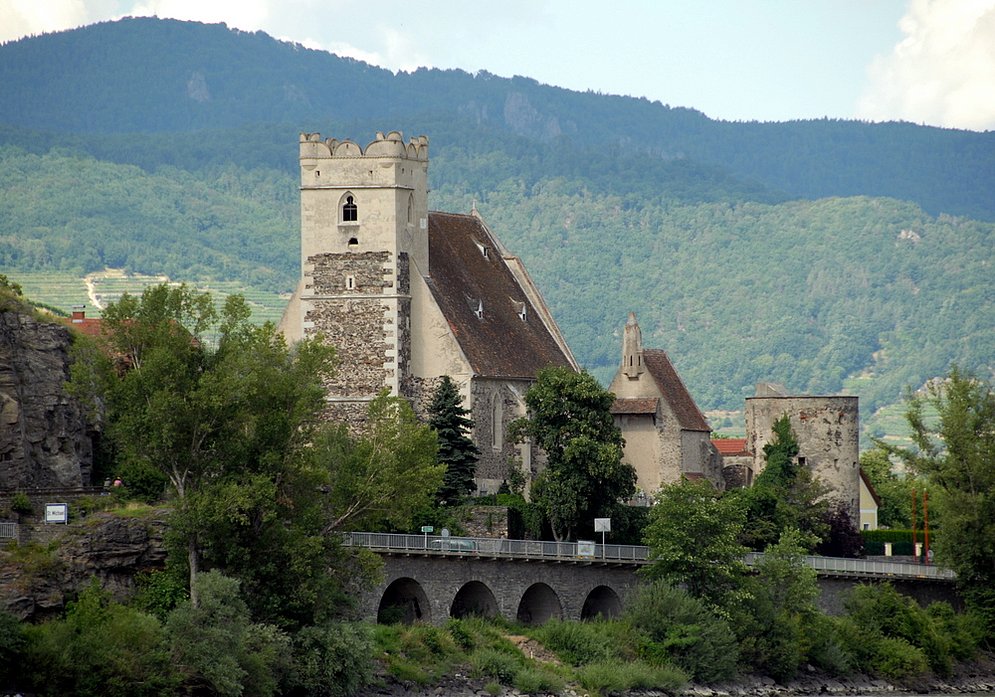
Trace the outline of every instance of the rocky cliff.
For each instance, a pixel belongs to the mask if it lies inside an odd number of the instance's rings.
[[[23,619],[38,620],[56,615],[94,577],[119,600],[124,600],[132,593],[136,573],[164,567],[166,555],[163,539],[168,511],[164,509],[152,509],[142,516],[128,517],[104,513],[93,514],[83,521],[70,526],[36,524],[31,535],[32,543],[0,550],[0,607]]]
[[[68,328],[56,321],[45,321],[15,300],[0,302],[0,490],[27,489],[41,487],[78,487],[90,484],[93,456],[92,439],[81,406],[66,393],[65,384],[69,374],[71,334]]]

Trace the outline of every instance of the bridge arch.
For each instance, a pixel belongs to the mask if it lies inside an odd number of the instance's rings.
[[[470,581],[462,586],[456,594],[450,609],[450,616],[456,618],[462,618],[470,616],[478,616],[488,618],[496,617],[499,613],[498,604],[494,594],[488,586],[479,581]]]
[[[581,613],[581,620],[595,619],[601,617],[606,619],[620,616],[622,612],[622,604],[618,594],[611,587],[604,585],[600,585],[591,590],[588,594],[584,602]]]
[[[527,624],[542,624],[552,618],[563,618],[562,604],[556,592],[546,583],[538,582],[531,585],[524,593],[517,609],[517,621]]]
[[[380,600],[377,611],[377,622],[382,624],[397,623],[410,624],[419,621],[432,622],[430,602],[422,586],[415,579],[408,577],[401,577],[392,582],[385,590]]]

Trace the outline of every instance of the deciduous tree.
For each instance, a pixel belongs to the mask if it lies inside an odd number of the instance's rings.
[[[610,412],[615,397],[586,372],[577,373],[565,367],[550,367],[540,371],[535,382],[526,394],[528,417],[517,421],[513,429],[518,435],[532,438],[547,455],[547,465],[533,483],[531,498],[544,513],[557,540],[571,539],[578,525],[599,516],[610,516],[613,509],[635,493],[636,474],[632,466],[622,462],[622,436]]]
[[[907,413],[916,449],[901,452],[910,468],[926,477],[936,489],[931,501],[942,513],[942,527],[936,533],[937,561],[955,570],[961,587],[970,605],[982,615],[986,623],[989,642],[995,643],[995,396],[992,385],[954,367],[945,380],[931,383],[925,393],[910,396]],[[926,418],[926,407],[934,409],[937,415],[936,421]]]

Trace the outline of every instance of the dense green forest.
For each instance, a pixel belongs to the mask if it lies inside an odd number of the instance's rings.
[[[771,379],[799,391],[834,393],[858,379],[863,414],[900,400],[903,389],[944,373],[952,362],[989,376],[995,363],[995,223],[995,135],[915,126],[823,120],[785,123],[716,122],[689,108],[543,86],[527,78],[433,70],[394,74],[366,64],[216,25],[149,19],[130,19],[0,45],[0,270],[16,279],[17,270],[65,269],[83,274],[109,266],[192,281],[238,279],[269,290],[289,291],[298,273],[297,135],[300,129],[366,141],[377,131],[398,128],[431,136],[430,207],[465,212],[474,203],[508,247],[524,259],[579,360],[603,380],[614,370],[625,313],[636,310],[647,346],[667,349],[701,407],[738,409],[756,381]]]

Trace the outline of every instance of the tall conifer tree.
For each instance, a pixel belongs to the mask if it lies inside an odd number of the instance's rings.
[[[467,434],[473,427],[473,422],[469,417],[470,412],[462,406],[462,399],[454,383],[449,376],[443,376],[442,381],[436,390],[429,406],[430,422],[431,428],[436,431],[438,439],[438,463],[447,465],[443,483],[438,492],[437,499],[441,504],[453,505],[463,500],[474,488],[474,478],[479,451]]]

